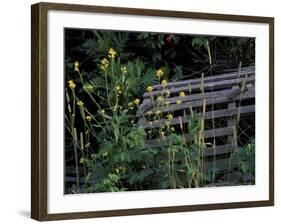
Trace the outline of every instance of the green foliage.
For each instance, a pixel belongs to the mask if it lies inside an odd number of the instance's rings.
[[[238,170],[241,172],[242,176],[242,181],[244,176],[245,177],[251,181],[254,181],[255,171],[255,144],[254,139],[251,143],[247,144],[244,148],[240,148],[234,155],[233,164],[234,167],[238,167]]]
[[[99,57],[107,54],[108,49],[114,46],[114,48],[120,53],[118,54],[122,54],[126,43],[128,40],[128,34],[123,32],[123,33],[106,32],[94,31],[93,32],[94,36],[90,39],[87,39],[83,45],[82,44],[83,49],[89,56],[94,57]]]
[[[193,36],[192,41],[191,43],[192,47],[199,47],[199,48],[203,46],[206,48],[207,48],[206,42],[208,41],[208,38],[203,36],[197,36],[199,37],[194,37]]]

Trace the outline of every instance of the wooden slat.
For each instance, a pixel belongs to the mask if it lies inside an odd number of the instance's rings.
[[[76,170],[74,166],[68,166],[65,168],[65,172],[67,176],[70,175],[74,175],[75,177],[76,173]],[[79,167],[79,174],[80,176],[84,176],[84,171],[82,167]]]
[[[215,160],[216,173],[217,172],[223,172],[228,170],[229,164],[229,158],[224,158],[226,159],[219,159]],[[205,172],[209,170],[212,170],[214,166],[214,161],[208,161],[204,163],[204,170]]]
[[[206,120],[214,118],[222,118],[234,116],[235,116],[239,111],[241,115],[243,114],[254,113],[255,111],[255,105],[252,105],[248,106],[243,106],[239,108],[233,108],[229,109],[217,110],[213,112],[212,111],[208,112],[205,113],[204,119]],[[156,128],[165,125],[165,124],[167,121],[167,119],[163,119],[158,122],[159,123],[154,123],[150,125],[149,122],[142,120],[143,123],[140,123],[139,126],[143,126],[145,128]],[[192,118],[190,117],[192,116],[189,115],[181,117],[182,123],[186,123]],[[170,125],[178,125],[179,123],[179,119],[180,118],[176,117],[170,121]],[[202,113],[198,113],[194,116],[199,116],[197,117],[202,118],[203,114]]]
[[[241,84],[244,79],[245,78],[236,78],[238,79],[224,80],[218,81],[216,82],[204,83],[204,91],[215,90],[223,87],[226,88],[232,87],[232,86]],[[167,89],[167,85],[164,89],[160,89],[152,92],[148,93],[149,92],[144,93],[143,97],[146,98],[148,98],[161,95],[166,93]],[[177,87],[173,87],[169,88],[170,92],[170,94],[177,94],[182,91],[187,92],[189,91],[189,89],[188,85],[184,85],[184,86]],[[192,86],[192,91],[199,91],[201,87],[201,84],[196,84]],[[255,81],[255,77],[253,76],[247,78],[247,83],[254,83]]]
[[[216,156],[221,155],[228,154],[234,151],[234,146],[230,144],[227,144],[223,145],[219,145],[215,147],[215,149],[211,147],[205,148],[207,149],[203,149],[203,155],[204,157],[208,157],[216,155]]]
[[[237,72],[231,72],[229,73],[225,73],[218,75],[209,76],[204,78],[204,82],[206,83],[211,82],[221,81],[224,80],[233,79],[237,78]],[[196,78],[198,79],[184,80],[185,81],[172,82],[168,83],[166,87],[168,88],[173,87],[177,87],[184,86],[189,84],[192,85],[196,84],[200,84],[201,80],[201,78]],[[248,69],[241,69],[240,76],[241,77],[245,77],[247,74],[249,77],[255,75],[255,69],[256,68],[252,67],[247,70]],[[161,86],[159,85],[154,85],[153,88],[155,89],[157,89]]]
[[[228,135],[233,134],[234,130],[234,127],[225,127],[223,128],[219,128],[210,130],[206,130],[204,133],[204,137],[205,139],[215,137],[219,137]],[[160,143],[160,139],[152,139],[147,141],[146,144],[151,147],[155,147],[159,145]],[[185,134],[185,138],[187,142],[190,142],[192,140],[193,136],[189,134]],[[163,142],[162,140],[162,144],[170,144],[170,138],[171,137],[167,136],[165,141]]]
[[[251,99],[255,97],[255,91],[254,89],[250,89],[239,96],[238,96],[232,99],[229,98],[224,96],[217,97],[214,99],[209,99],[211,98],[206,99],[206,105],[219,104],[223,103],[227,103],[231,101],[231,100],[234,101],[240,100]],[[158,110],[159,110],[164,113],[166,112],[170,112],[187,109],[188,108],[191,106],[193,108],[202,106],[203,102],[203,100],[198,100],[196,101],[186,102],[178,105],[176,104],[161,107],[157,108],[153,108],[152,107],[151,112],[155,112]],[[149,113],[147,112],[143,114],[145,115],[149,115]]]
[[[224,80],[216,82],[204,83],[204,91],[214,90],[222,88],[229,88],[235,85],[239,85],[243,82],[244,78],[240,78],[238,79]],[[143,97],[146,98],[148,98],[154,96],[158,96],[166,93],[167,89],[166,86],[165,89],[162,89],[154,91],[150,93],[144,93]],[[186,84],[185,86],[177,87],[178,88],[173,87],[168,90],[170,90],[170,94],[177,94],[182,91],[187,92],[189,91],[189,88]],[[199,91],[201,87],[201,84],[197,84],[192,86],[192,91]],[[255,78],[254,76],[252,77],[248,77],[246,83],[253,83],[255,82]]]
[[[186,102],[190,101],[201,100],[205,99],[218,97],[225,96],[225,97],[233,95],[240,92],[240,89],[228,89],[226,90],[221,90],[212,92],[208,92],[203,95],[200,93],[189,95],[182,97],[179,96],[167,98],[165,101],[170,103],[171,104],[175,104],[177,100],[181,100],[183,103]],[[146,98],[140,106],[140,109],[144,112],[148,110],[153,106],[153,102],[155,102],[155,100],[150,99]],[[253,91],[255,91],[255,86],[249,86],[249,89]]]
[[[65,178],[64,176],[64,181],[67,183],[76,183],[76,177],[70,176],[66,176]],[[80,184],[84,184],[85,182],[85,178],[82,177],[82,179],[80,176],[79,181]]]

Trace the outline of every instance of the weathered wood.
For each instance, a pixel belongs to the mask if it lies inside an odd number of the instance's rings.
[[[75,166],[67,166],[65,170],[66,175],[76,175],[76,171],[75,168],[76,170]],[[84,176],[84,171],[82,167],[79,167],[79,174],[80,176]]]
[[[229,88],[235,85],[240,85],[243,81],[246,78],[236,78],[238,79],[223,80],[215,82],[208,82],[206,83],[204,79],[204,91],[214,90],[222,88]],[[144,93],[143,97],[146,98],[157,96],[161,95],[166,93],[168,88],[167,86],[164,88],[159,86],[159,88],[163,88],[149,93]],[[169,88],[170,94],[176,94],[182,91],[187,92],[189,91],[189,89],[188,85],[184,85],[184,86],[177,87],[173,87]],[[201,87],[201,84],[196,84],[192,86],[192,91],[199,91]],[[255,77],[253,76],[251,76],[247,78],[246,83],[254,83],[255,81]]]
[[[65,176],[64,179],[65,183],[71,183],[75,184],[76,182],[76,177],[69,176]],[[79,179],[79,183],[81,184],[85,184],[85,177],[84,179],[83,177]]]
[[[217,110],[213,112],[212,111],[208,112],[205,113],[204,118],[206,120],[214,118],[216,119],[219,118],[224,118],[234,116],[235,116],[239,111],[241,115],[243,114],[254,113],[255,111],[255,105],[252,105],[248,106],[243,106],[239,108],[235,108],[227,109]],[[167,119],[163,119],[156,123],[154,122],[151,124],[149,124],[149,122],[142,120],[142,123],[138,124],[146,128],[156,128],[165,125],[165,124],[167,121]],[[190,114],[185,116],[181,117],[182,123],[187,123],[191,118]],[[179,124],[179,120],[177,116],[176,118],[174,118],[170,121],[170,125],[177,125]],[[198,117],[198,118],[202,118],[203,113],[198,113],[194,115]]]
[[[215,165],[216,169],[216,172],[220,173],[224,172],[223,173],[228,170],[229,164],[229,158],[226,158],[222,159],[217,159],[214,161],[208,161],[204,163],[204,171],[207,172],[208,170],[212,170]]]
[[[214,98],[224,96],[231,96],[239,94],[240,90],[241,89],[228,89],[224,90],[219,90],[217,91],[204,93],[204,95],[201,93],[200,93],[189,95],[183,97],[177,96],[168,98],[164,101],[171,103],[169,104],[175,104],[177,100],[181,100],[183,103],[186,102],[190,101],[201,100],[210,98]],[[142,104],[141,103],[140,108],[142,111],[146,111],[148,110],[152,107],[155,100],[150,99],[146,98]],[[247,88],[252,90],[253,91],[255,90],[255,86],[252,85],[247,87]]]
[[[232,116],[228,119],[227,124],[229,126],[235,126],[236,124],[236,120],[234,116]],[[230,144],[234,143],[233,140],[234,142],[235,140],[235,145],[237,145],[237,139],[234,139],[234,135],[230,135],[229,137],[228,135],[228,143]],[[230,102],[228,105],[228,108],[231,109],[236,107],[236,102],[232,102],[234,101]],[[231,88],[237,91],[241,91],[239,87],[240,86],[234,86]],[[239,109],[237,112],[241,114],[241,112],[239,111],[240,109],[241,108],[237,108]]]
[[[236,79],[224,80],[216,82],[204,83],[204,91],[209,91],[209,90],[213,91],[217,89],[225,88],[229,88],[235,85],[239,85],[243,82],[244,78],[238,78],[240,79]],[[144,98],[146,98],[154,96],[158,96],[166,93],[167,89],[167,87],[164,88],[164,90],[162,86],[162,89],[157,90],[149,93],[144,93]],[[171,95],[172,94],[177,94],[182,91],[187,92],[189,91],[189,87],[185,85],[186,86],[176,87],[178,88],[172,87],[169,90]],[[202,84],[197,84],[192,86],[192,91],[200,91],[201,85]],[[248,77],[247,79],[247,83],[253,83],[255,82],[255,78],[254,76],[252,77]]]
[[[233,134],[234,130],[234,127],[222,127],[224,128],[220,128],[208,130],[204,131],[204,137],[205,139],[215,137],[219,137],[228,135]],[[169,145],[171,141],[170,135],[165,138],[165,141],[159,139],[155,139],[149,140],[146,142],[148,146],[153,147],[157,147],[161,141],[161,144],[165,145]],[[194,136],[189,134],[184,134],[186,142],[188,142],[192,141]]]
[[[221,155],[228,154],[234,151],[236,149],[232,146],[234,145],[228,144],[224,144],[226,145],[219,145],[215,147],[215,150],[213,147],[209,147],[205,149],[203,149],[203,157],[208,157],[216,155],[216,156]]]
[[[224,73],[219,75],[215,75],[203,78],[205,83],[211,82],[222,81],[220,80],[236,79],[237,77],[237,72],[234,72],[230,73]],[[186,80],[182,81],[172,82],[168,83],[166,87],[168,88],[172,87],[176,87],[185,86],[189,84],[192,85],[196,84],[200,84],[201,80],[201,78],[197,78],[197,79]],[[254,66],[253,68],[249,68],[249,70],[241,70],[240,74],[240,78],[245,76],[248,75],[249,77],[255,75],[255,71]],[[158,89],[159,85],[154,85],[153,87],[154,89]]]
[[[192,108],[199,107],[203,105],[203,100],[199,100],[195,101],[187,102],[177,105],[179,104],[173,104],[168,106],[164,106],[157,108],[153,108],[152,107],[151,112],[154,113],[158,110],[159,110],[164,113],[166,112],[170,112],[187,109],[188,108],[191,106]],[[206,105],[219,104],[223,103],[227,103],[232,100],[234,101],[241,100],[250,99],[255,98],[255,90],[253,89],[248,89],[248,91],[243,93],[239,96],[239,95],[236,97],[232,99],[227,98],[229,97],[223,96],[217,97],[214,99],[209,99],[211,98],[206,99]],[[144,115],[149,115],[149,112],[145,112]]]

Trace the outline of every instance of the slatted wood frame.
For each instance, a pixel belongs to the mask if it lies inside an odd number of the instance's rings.
[[[208,162],[204,163],[205,170],[213,166],[213,162],[209,157],[217,156],[221,158],[216,160],[216,167],[219,172],[226,172],[229,168],[229,158],[234,151],[238,150],[237,137],[237,130],[238,120],[244,116],[255,116],[255,66],[250,66],[228,73],[188,80],[168,83],[165,87],[158,85],[153,86],[154,91],[143,94],[143,100],[140,106],[141,112],[137,114],[138,118],[138,125],[149,129],[158,128],[164,126],[168,120],[164,114],[173,114],[173,119],[169,121],[171,126],[179,126],[180,123],[185,124],[189,122],[191,118],[189,112],[189,108],[202,110],[204,100],[208,108],[204,114],[201,111],[195,114],[199,119],[203,118],[205,121],[214,119],[218,120],[222,119],[227,120],[226,126],[220,127],[210,128],[204,131],[204,139],[217,138],[224,136],[228,136],[228,141],[220,145],[216,145],[216,150],[212,147],[205,148],[203,155]],[[153,114],[160,110],[163,118],[156,122],[148,119]],[[169,102],[168,105],[156,103],[157,97],[164,96],[167,92],[170,93],[170,97],[165,97],[165,102]],[[159,138],[147,140],[147,144],[153,147],[158,145]],[[192,136],[187,132],[185,136],[186,141],[192,141]],[[211,110],[214,106],[216,107],[224,104],[224,108]],[[240,106],[241,102],[248,100],[249,104]],[[185,96],[178,96],[181,91],[185,91]],[[166,139],[167,144],[169,144],[169,135]],[[176,104],[177,100],[181,100],[181,104]],[[204,90],[202,92],[202,85]]]
[[[164,88],[160,85],[153,86],[154,91],[150,93],[145,93],[140,108],[142,112],[137,114],[138,120],[138,125],[147,129],[158,128],[165,125],[168,120],[164,118],[158,122],[152,124],[145,118],[149,114],[159,110],[165,113],[174,113],[189,110],[190,105],[193,109],[202,107],[204,99],[207,106],[226,104],[227,108],[210,111],[204,112],[204,120],[219,119],[227,119],[227,126],[210,129],[204,131],[204,138],[209,139],[214,137],[217,138],[224,136],[228,136],[228,142],[222,145],[216,145],[216,150],[212,147],[205,148],[203,155],[208,160],[204,165],[206,171],[209,167],[213,167],[213,160],[209,159],[214,156],[221,158],[216,160],[216,165],[218,172],[227,172],[229,164],[229,157],[234,150],[238,150],[236,137],[237,135],[237,115],[244,116],[255,116],[255,109],[254,100],[250,105],[239,106],[239,102],[245,100],[254,99],[255,95],[255,67],[252,66],[243,68],[239,71],[206,77],[204,79],[204,95],[200,91],[202,81],[201,78],[168,83]],[[165,100],[170,103],[169,106],[154,107],[155,98],[162,95],[168,91],[172,94]],[[65,181],[69,185],[73,184],[77,181],[75,177],[76,173],[74,167],[68,166]],[[170,122],[170,126],[179,126],[179,116],[175,116]],[[152,147],[157,146],[159,139],[147,140],[147,144]],[[181,121],[184,125],[191,119],[187,112],[185,116],[181,116]],[[186,133],[185,137],[187,141],[192,141],[192,135]],[[183,97],[178,96],[180,91],[184,91],[188,94]],[[241,86],[244,81],[246,84],[246,89],[242,92]],[[80,178],[80,185],[85,184],[85,178]],[[203,113],[195,113],[198,118],[202,118]],[[181,100],[183,104],[177,105],[175,100]],[[83,169],[80,169],[81,176],[84,176]],[[190,94],[190,86],[192,90]]]

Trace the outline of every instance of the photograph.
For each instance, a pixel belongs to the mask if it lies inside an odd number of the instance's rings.
[[[64,189],[65,194],[95,193],[196,188],[227,187],[245,185],[255,185],[255,37],[189,34],[91,29],[64,27]]]

